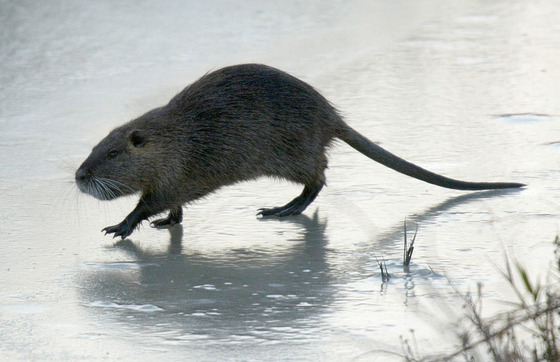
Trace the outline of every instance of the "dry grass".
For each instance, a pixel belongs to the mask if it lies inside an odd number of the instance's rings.
[[[558,237],[554,240],[555,250],[555,270],[550,274],[545,283],[535,282],[529,271],[518,262],[506,257],[505,269],[501,272],[516,295],[516,299],[510,304],[514,307],[509,311],[486,318],[482,316],[482,307],[483,286],[479,284],[476,293],[469,293],[462,295],[466,312],[463,318],[467,326],[458,336],[461,342],[461,347],[455,352],[450,354],[427,357],[419,357],[418,348],[413,349],[407,339],[402,339],[402,343],[405,361],[448,361],[452,360],[512,362],[521,361],[560,361],[560,292],[558,288],[560,281],[560,242]],[[526,338],[529,334],[533,338]]]

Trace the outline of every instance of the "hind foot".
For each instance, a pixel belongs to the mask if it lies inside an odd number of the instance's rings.
[[[176,224],[178,224],[182,222],[182,207],[178,207],[177,209],[172,209],[169,213],[169,215],[165,218],[155,220],[150,223],[150,226],[156,228],[163,228],[170,227]]]
[[[271,216],[275,216],[280,217],[298,215],[302,213],[305,209],[307,207],[300,204],[295,204],[290,206],[288,204],[282,207],[270,208],[262,208],[258,209],[257,215],[260,215],[264,217]]]
[[[305,186],[302,194],[297,197],[287,204],[281,207],[271,208],[262,208],[258,210],[257,216],[260,215],[264,217],[271,216],[283,217],[287,216],[298,215],[302,213],[314,200],[322,188],[324,183],[322,182],[312,186]]]

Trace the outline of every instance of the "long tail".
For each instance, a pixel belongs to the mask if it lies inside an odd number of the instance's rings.
[[[469,182],[452,179],[429,171],[411,163],[389,152],[377,145],[348,126],[344,127],[346,128],[337,136],[342,140],[366,156],[390,168],[404,174],[429,183],[446,188],[462,190],[480,190],[495,189],[518,188],[526,185],[520,183],[500,182]]]

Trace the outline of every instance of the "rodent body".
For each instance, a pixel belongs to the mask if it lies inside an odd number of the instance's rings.
[[[325,183],[324,172],[327,166],[326,150],[335,138],[339,138],[367,156],[404,174],[444,187],[468,190],[476,190],[521,187],[519,183],[476,183],[453,180],[420,168],[392,154],[370,141],[348,126],[329,102],[310,85],[278,69],[259,64],[248,64],[227,67],[207,74],[175,96],[166,106],[155,109],[115,129],[95,147],[76,173],[76,181],[80,190],[100,199],[109,200],[123,195],[142,193],[137,207],[119,224],[103,230],[125,239],[145,219],[168,210],[168,217],[152,222],[153,226],[164,226],[182,222],[182,206],[227,185],[264,176],[286,179],[304,185],[303,193],[284,206],[268,209],[260,209],[259,214],[265,216],[285,216],[299,214],[313,201]]]

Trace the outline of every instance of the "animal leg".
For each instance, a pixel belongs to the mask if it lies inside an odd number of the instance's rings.
[[[141,200],[134,210],[120,223],[116,225],[107,227],[101,230],[105,232],[105,235],[113,233],[115,238],[116,237],[120,236],[122,240],[129,236],[140,223],[145,219],[150,216],[149,210]]]
[[[165,218],[158,219],[151,222],[150,225],[155,228],[168,227],[178,224],[182,222],[183,213],[182,208],[183,207],[179,206],[177,208],[171,209],[167,217]]]
[[[272,216],[282,217],[286,216],[297,215],[301,214],[314,200],[323,187],[324,183],[325,182],[321,181],[317,183],[312,185],[305,185],[303,192],[297,197],[291,201],[287,204],[281,207],[271,208],[261,208],[257,214],[258,215],[262,215],[263,217]]]
[[[129,236],[140,223],[151,216],[163,211],[153,194],[147,194],[142,196],[134,210],[120,223],[116,225],[104,228],[105,235],[113,233],[115,237],[119,236],[123,239]]]

